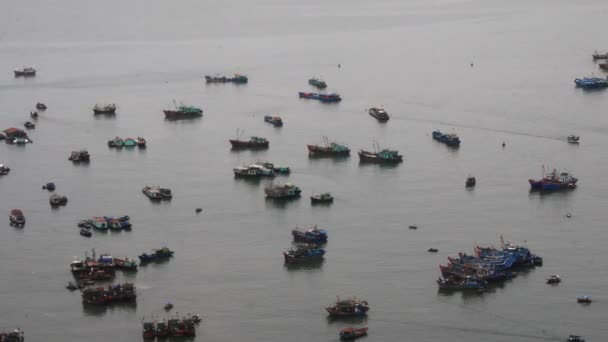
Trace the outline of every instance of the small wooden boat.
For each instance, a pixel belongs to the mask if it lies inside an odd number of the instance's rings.
[[[592,301],[591,297],[589,296],[585,295],[577,298],[577,302],[579,303],[586,304],[590,304]]]
[[[31,113],[30,111],[30,117],[35,120],[37,120],[39,115],[36,111],[32,111]]]
[[[578,136],[573,135],[569,135],[567,138],[568,143],[577,144],[580,142],[580,137]]]
[[[31,67],[22,67],[24,68],[16,69],[14,71],[14,76],[17,77],[31,77],[36,76],[36,74],[37,70],[35,68]]]
[[[465,187],[474,187],[476,184],[476,178],[472,176],[468,176],[465,183]]]
[[[546,283],[549,284],[559,284],[561,281],[561,277],[560,279],[559,275],[553,275],[548,278],[547,277]]]
[[[202,208],[196,208],[195,211],[197,214],[201,212],[202,212]]]
[[[15,209],[11,210],[9,219],[10,221],[10,225],[14,227],[23,227],[25,224],[26,220],[24,215],[22,211],[18,209]]]
[[[33,129],[35,128],[35,124],[31,123],[33,122],[28,121],[24,123],[24,127],[27,129]]]
[[[368,329],[367,327],[359,328],[348,327],[348,328],[343,329],[341,330],[339,335],[341,340],[353,340],[363,336],[367,335]]]
[[[311,196],[311,203],[332,203],[334,199],[330,192],[326,192],[328,193],[316,193]]]
[[[47,108],[48,107],[44,104],[40,102],[39,101],[36,105],[36,108],[40,110],[46,110]]]
[[[92,232],[90,230],[86,229],[85,230],[84,228],[80,230],[80,235],[87,237],[91,237],[92,236]]]

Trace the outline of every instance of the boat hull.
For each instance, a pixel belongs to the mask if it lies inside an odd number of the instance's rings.
[[[116,108],[112,109],[93,109],[94,114],[115,114],[116,110]]]
[[[269,147],[269,141],[261,142],[242,141],[238,140],[231,139],[229,140],[233,149],[265,149]]]
[[[308,150],[310,155],[321,156],[329,156],[327,157],[336,156],[349,156],[350,154],[350,150],[340,151],[335,151],[330,148],[331,147],[326,147],[315,145],[307,145]]]
[[[163,110],[164,115],[165,113],[165,118],[169,120],[173,120],[192,119],[199,118],[203,116],[203,113],[184,113],[179,111],[171,110]]]

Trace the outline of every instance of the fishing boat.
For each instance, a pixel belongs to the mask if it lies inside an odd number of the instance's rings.
[[[590,304],[592,301],[591,297],[586,295],[582,296],[579,296],[577,299],[578,304],[579,303],[586,304]]]
[[[111,103],[109,104],[95,104],[94,109],[93,107],[94,114],[115,114],[117,107],[115,104]]]
[[[389,120],[389,117],[388,113],[384,110],[385,109],[372,107],[372,108],[369,109],[369,114],[376,119],[381,122],[385,122]]]
[[[315,204],[316,203],[332,203],[334,199],[330,192],[326,192],[324,193],[315,193],[310,197],[311,201],[311,203]]]
[[[427,251],[427,252],[432,253],[437,253],[438,251],[438,249],[434,248],[429,248]]]
[[[318,93],[303,92],[299,92],[299,96],[300,98],[311,99],[317,100],[324,103],[339,102],[342,100],[340,95],[337,93],[324,94]]]
[[[329,142],[328,137],[323,137],[324,145],[307,145],[308,150],[310,156],[322,156],[320,157],[326,156],[330,157],[339,156],[350,156],[350,149],[346,145],[333,142]]]
[[[593,77],[586,77],[582,78],[578,78],[574,80],[576,87],[584,89],[602,89],[608,87],[608,80],[603,78]]]
[[[80,229],[80,235],[84,236],[85,237],[90,237],[92,236],[92,232],[89,229],[83,228],[84,229]]]
[[[140,255],[139,254],[139,258],[141,263],[145,263],[153,261],[159,261],[166,260],[172,257],[174,253],[173,251],[166,247],[162,247],[162,248],[154,250],[150,254],[144,253]]]
[[[465,182],[465,187],[469,187],[467,188],[474,187],[476,184],[476,178],[472,176],[468,176]]]
[[[364,300],[360,300],[355,297],[349,298],[342,300],[338,297],[336,302],[334,306],[325,308],[331,318],[344,318],[360,316],[365,316],[369,310],[368,302]]]
[[[452,147],[459,147],[460,145],[460,141],[459,136],[453,133],[449,134],[445,134],[437,130],[432,132],[432,138],[436,140],[445,144]]]
[[[248,77],[244,75],[238,74],[234,74],[234,76],[232,77],[220,76],[212,76],[206,75],[205,77],[206,83],[228,83],[243,84],[248,83]]]
[[[47,109],[47,107],[44,103],[38,102],[37,101],[36,108],[43,111]]]
[[[125,258],[113,258],[113,264],[114,262],[116,268],[119,269],[127,271],[137,271],[138,266],[135,260],[128,257],[123,257]]]
[[[108,146],[111,148],[119,148],[123,147],[124,143],[124,140],[120,137],[116,136],[116,137],[108,141]]]
[[[160,338],[161,339],[165,338],[169,336],[169,331],[167,323],[165,321],[161,321],[156,323],[156,337]]]
[[[311,85],[317,88],[321,89],[325,89],[327,86],[326,82],[319,78],[315,77],[312,78],[308,80],[308,82]]]
[[[542,171],[543,177],[540,179],[529,179],[529,183],[532,190],[552,191],[555,190],[571,189],[575,188],[577,183],[578,179],[576,178],[567,171],[559,172],[555,169],[547,174],[543,165]]]
[[[22,67],[24,68],[15,69],[14,72],[14,76],[17,77],[31,77],[36,76],[36,74],[37,70],[35,68],[31,67]]]
[[[297,228],[292,231],[293,238],[294,242],[301,242],[313,244],[322,244],[326,243],[328,238],[327,231],[324,229],[318,229],[318,225],[314,225],[313,227],[309,229],[304,231]]]
[[[123,143],[123,146],[126,147],[133,147],[137,146],[137,141],[135,139],[131,138],[128,137],[127,139],[126,137]]]
[[[191,119],[201,117],[203,116],[203,110],[200,108],[192,106],[188,106],[182,105],[178,106],[174,103],[175,109],[172,110],[168,109],[163,111],[167,120]]]
[[[159,186],[145,186],[142,190],[142,191],[146,196],[152,200],[168,200],[172,198],[172,194],[171,190],[167,188],[163,188]]]
[[[0,342],[24,342],[24,332],[20,329],[16,329],[12,331],[7,333],[5,332],[0,332]]]
[[[550,277],[546,279],[546,283],[549,284],[557,284],[561,283],[561,279],[559,275],[551,275]]]
[[[153,322],[143,322],[143,338],[146,339],[153,339],[157,336],[156,331],[156,324]]]
[[[367,327],[359,328],[348,327],[343,329],[342,329],[339,334],[341,340],[354,340],[356,339],[367,335],[368,329]]]
[[[287,199],[300,197],[301,192],[301,188],[289,183],[278,185],[272,185],[268,186],[264,189],[265,193],[268,198],[277,199]]]
[[[454,277],[449,277],[447,278],[441,277],[436,281],[441,290],[477,290],[484,289],[487,285],[487,281],[475,279],[471,277],[467,277],[463,279],[458,279]]]
[[[577,144],[580,142],[580,136],[570,135],[567,137],[567,141],[568,143]]]
[[[10,225],[14,227],[22,227],[24,226],[26,221],[25,217],[23,213],[20,209],[15,209],[11,210],[9,219],[10,221]]]
[[[137,137],[136,141],[139,148],[146,148],[147,146],[147,142],[145,138],[141,137]]]
[[[567,342],[585,342],[585,339],[580,336],[576,335],[569,335]]]
[[[6,164],[0,164],[0,176],[8,175],[9,171],[10,173],[10,168],[6,166],[4,165]]]
[[[93,217],[90,221],[91,226],[96,229],[104,231],[108,230],[109,228],[108,224],[105,218],[103,217]]]
[[[84,305],[105,305],[117,302],[128,302],[133,301],[137,298],[135,284],[129,283],[110,285],[106,288],[102,287],[92,288],[87,288],[82,290],[82,301]]]
[[[270,162],[258,162],[257,164],[261,165],[264,167],[273,171],[277,174],[289,174],[291,171],[289,167],[283,166],[277,166]]]
[[[267,115],[265,116],[264,117],[264,121],[269,123],[276,127],[278,127],[283,126],[283,122],[281,117],[279,116],[275,116]]]
[[[377,152],[373,152],[364,150],[360,150],[358,153],[361,163],[369,162],[371,163],[375,163],[392,164],[399,163],[403,161],[403,156],[399,154],[398,150],[382,149]],[[379,150],[379,145],[375,147]]]
[[[75,162],[89,162],[90,160],[90,156],[87,150],[81,150],[79,151],[72,151],[70,155],[69,160]]]
[[[266,138],[262,137],[253,136],[248,140],[230,139],[229,141],[231,144],[233,149],[265,149],[269,147],[269,142]]]
[[[252,165],[234,168],[233,170],[235,177],[257,178],[260,177],[274,177],[275,175],[274,170],[265,167],[261,165],[255,164],[250,164]]]
[[[608,52],[606,53],[600,53],[597,51],[595,51],[592,55],[593,60],[606,59],[608,59]]]
[[[300,264],[304,263],[317,262],[323,260],[325,252],[324,248],[319,248],[315,246],[298,246],[297,248],[291,249],[285,252],[283,252],[285,264]]]
[[[24,123],[24,127],[27,129],[33,129],[35,128],[35,124],[31,123],[33,122],[28,121]]]
[[[52,194],[49,200],[51,206],[54,207],[64,206],[67,205],[68,200],[66,196],[64,196],[57,194]]]

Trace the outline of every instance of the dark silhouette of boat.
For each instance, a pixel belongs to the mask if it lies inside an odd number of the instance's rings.
[[[29,121],[28,121],[24,123],[24,127],[27,129],[35,129],[35,124]]]
[[[300,264],[313,262],[317,262],[323,260],[325,250],[314,245],[309,245],[307,246],[298,246],[297,248],[289,250],[290,251],[283,252],[285,264]]]
[[[318,229],[317,225],[316,225],[310,229],[304,231],[297,228],[292,231],[293,238],[294,242],[301,242],[313,244],[322,244],[326,243],[328,238],[327,231],[323,229]]]
[[[327,86],[326,82],[319,78],[314,77],[310,79],[309,79],[308,83],[313,86],[320,89],[325,89]]]
[[[264,117],[264,121],[269,123],[276,127],[278,127],[283,126],[283,122],[281,117],[279,116],[275,116],[267,115],[265,116]]]
[[[354,297],[342,300],[338,297],[336,302],[334,306],[325,308],[331,318],[344,318],[361,316],[365,316],[369,310],[369,306],[367,301],[358,299]]]
[[[11,210],[9,219],[10,221],[10,225],[14,227],[22,227],[25,225],[26,221],[25,217],[23,213],[20,209],[15,209]]]
[[[36,108],[39,110],[42,110],[43,111],[47,109],[47,106],[43,103],[39,102],[36,104]]]
[[[595,51],[592,55],[593,60],[606,59],[608,59],[608,52],[606,53],[600,53],[597,51]]]
[[[389,120],[390,118],[388,114],[384,109],[372,107],[372,108],[369,109],[369,114],[376,119],[381,122],[385,122]]]
[[[248,83],[248,77],[244,75],[236,74],[235,73],[233,77],[219,76],[212,76],[206,75],[205,77],[206,83],[227,83],[244,84]]]
[[[332,203],[334,199],[334,197],[328,192],[324,193],[315,193],[310,197],[311,201],[311,203],[315,204],[316,203]]]
[[[22,67],[24,68],[16,69],[14,71],[14,76],[17,77],[31,77],[36,76],[36,74],[37,70],[35,68],[31,67]]]
[[[476,178],[472,176],[468,176],[465,182],[465,187],[474,187],[476,184]]]
[[[142,193],[144,193],[149,199],[154,200],[168,200],[172,199],[172,191],[168,188],[163,188],[159,186],[144,186],[146,187],[142,188]]]
[[[345,145],[334,142],[330,143],[327,137],[323,137],[324,145],[307,145],[308,151],[309,151],[309,155],[314,156],[329,156],[327,157],[336,156],[346,156],[350,155],[350,148]]]
[[[192,119],[204,116],[203,115],[203,110],[200,108],[192,106],[187,106],[183,105],[177,106],[174,101],[175,109],[171,109],[163,110],[166,119],[169,120]]]
[[[50,196],[49,202],[52,207],[56,207],[63,206],[67,205],[68,200],[66,196],[63,196],[58,194],[54,194]]]
[[[87,150],[81,150],[79,151],[72,151],[70,155],[69,160],[75,162],[89,162],[90,160],[90,156]]]
[[[0,164],[0,176],[8,175],[10,171],[10,168],[4,165],[5,164]]]
[[[265,149],[269,147],[269,142],[266,138],[262,137],[253,136],[248,140],[230,139],[229,141],[231,144],[233,149]]]
[[[93,109],[95,115],[96,114],[115,114],[117,107],[115,104],[111,103],[112,104],[96,104]]]

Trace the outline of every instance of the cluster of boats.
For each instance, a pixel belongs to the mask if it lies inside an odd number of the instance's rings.
[[[70,270],[76,281],[76,284],[71,282],[65,287],[71,290],[83,289],[90,285],[92,285],[97,281],[107,281],[114,278],[116,270],[129,271],[137,271],[138,266],[134,259],[128,257],[120,258],[113,257],[109,254],[103,254],[97,259],[94,249],[91,257],[85,254],[85,259],[74,261],[70,264]]]
[[[460,252],[457,258],[448,257],[448,265],[440,265],[441,276],[437,281],[440,290],[482,290],[486,288],[488,283],[511,279],[517,275],[512,269],[516,267],[532,267],[542,265],[542,258],[530,252],[529,248],[522,246],[518,246],[508,243],[505,244],[501,236],[501,248],[487,247],[476,246],[474,255],[468,255]]]
[[[142,188],[142,193],[152,200],[168,200],[172,199],[172,191],[168,188],[163,188],[159,186],[144,186],[146,187]]]
[[[143,253],[139,255],[139,259],[142,264],[145,264],[151,262],[158,262],[167,260],[173,257],[174,252],[170,250],[170,249],[166,247],[163,247],[159,249],[155,249],[150,253]]]
[[[297,228],[292,231],[293,241],[299,244],[295,247],[283,252],[284,258],[285,265],[296,265],[312,263],[317,263],[323,261],[325,250],[321,246],[327,243],[328,236],[326,230],[320,229],[316,226],[304,231]]]
[[[78,227],[81,228],[80,234],[84,236],[89,237],[92,235],[91,230],[93,228],[100,231],[104,231],[111,230],[115,231],[126,230],[131,230],[132,226],[129,216],[124,216],[116,218],[112,217],[104,216],[96,216],[89,219],[81,220],[83,221],[78,222]]]
[[[146,139],[142,137],[138,137],[135,139],[128,137],[124,139],[122,139],[122,138],[118,136],[110,140],[108,140],[108,147],[113,148],[118,148],[127,147],[125,148],[134,147],[145,148],[147,143]]]
[[[196,336],[196,331],[195,327],[203,320],[200,315],[194,314],[196,315],[190,315],[180,318],[173,318],[168,320],[143,322],[143,338],[146,340],[152,340],[156,338],[163,339],[170,337],[192,337]]]
[[[190,106],[184,105],[182,104],[178,106],[174,104],[175,109],[167,109],[163,111],[167,120],[172,120],[191,119],[198,118],[203,116],[203,111],[200,107]]]
[[[0,332],[0,342],[24,342],[24,334],[23,330],[19,329],[15,329],[15,330],[8,332]]]
[[[126,283],[110,285],[106,287],[86,288],[82,290],[82,301],[84,305],[105,305],[117,302],[132,302],[136,300],[136,288],[134,284],[126,282]]]

